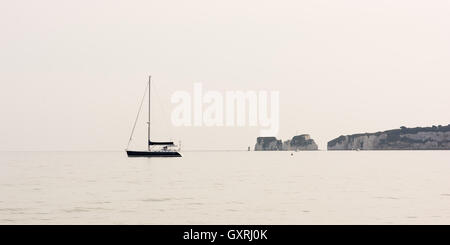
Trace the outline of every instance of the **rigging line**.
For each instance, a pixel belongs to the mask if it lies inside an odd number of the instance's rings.
[[[133,135],[139,116],[139,115],[141,111],[145,97],[146,94],[149,86],[149,83],[147,83],[146,89],[145,89],[143,97],[140,103],[139,109],[133,126],[129,140],[127,146],[127,150],[132,140]]]

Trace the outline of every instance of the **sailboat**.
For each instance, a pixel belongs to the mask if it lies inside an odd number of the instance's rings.
[[[140,104],[139,110],[135,120],[134,124],[128,144],[126,151],[129,158],[130,157],[181,157],[181,154],[176,150],[177,145],[172,142],[159,142],[151,141],[150,134],[150,121],[151,115],[150,104],[151,100],[150,97],[151,80],[151,76],[149,76],[149,80],[145,91],[144,96]],[[147,138],[148,146],[148,151],[138,151],[128,150],[129,145],[132,140],[133,135],[139,116],[144,100],[147,90],[149,95],[148,108],[148,140]]]

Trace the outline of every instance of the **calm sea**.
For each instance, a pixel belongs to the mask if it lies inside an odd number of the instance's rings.
[[[292,157],[290,152],[183,152],[183,158],[127,158],[126,152],[0,152],[0,224],[450,224],[450,151],[367,151],[335,152],[320,151],[316,152],[296,152]]]

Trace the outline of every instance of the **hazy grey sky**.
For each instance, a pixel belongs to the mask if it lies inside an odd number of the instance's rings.
[[[405,126],[424,126],[450,123],[450,1],[401,0],[385,1],[352,0],[264,1],[213,1],[53,1],[1,1],[0,6],[0,79],[1,83],[0,98],[1,125],[0,130],[0,150],[121,150],[125,148],[148,73],[152,74],[158,94],[153,133],[157,139],[166,140],[167,136],[181,139],[185,148],[233,148],[230,146],[253,146],[259,133],[259,128],[222,128],[218,127],[174,128],[170,125],[170,95],[176,90],[192,90],[193,82],[202,82],[205,90],[279,90],[281,109],[279,138],[286,139],[297,133],[310,133],[322,149],[326,148],[326,142],[342,134],[377,131]],[[146,126],[142,123],[138,132],[144,132]]]

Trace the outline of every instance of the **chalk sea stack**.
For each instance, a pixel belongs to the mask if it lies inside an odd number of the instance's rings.
[[[301,150],[299,151],[314,150],[318,150],[318,147],[314,140],[307,134],[304,134],[295,136],[291,139],[285,141],[279,140],[275,137],[258,137],[255,146],[255,151],[294,151]]]
[[[290,140],[285,141],[283,144],[283,150],[293,151],[300,150],[318,150],[318,146],[317,145],[313,139],[311,139],[310,135],[306,134],[301,134],[303,135],[299,135],[295,136]]]
[[[349,135],[343,135],[328,142],[327,147],[328,150],[450,150],[450,124],[446,126],[419,127],[413,128],[400,127],[400,129],[396,129],[373,133],[365,133]]]
[[[277,151],[282,149],[282,141],[277,139],[276,137],[258,137],[257,140],[257,142],[255,146],[255,151]]]

